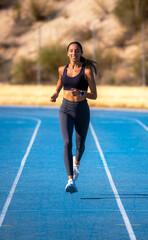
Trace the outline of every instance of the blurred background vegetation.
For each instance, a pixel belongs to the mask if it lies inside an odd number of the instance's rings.
[[[57,82],[58,74],[58,67],[68,63],[66,48],[66,44],[61,41],[50,44],[40,45],[42,46],[38,54],[38,47],[36,51],[37,52],[36,56],[31,57],[27,56],[20,57],[15,61],[11,58],[5,57],[9,49],[15,49],[19,48],[20,43],[18,39],[24,36],[27,32],[37,28],[37,24],[51,22],[58,17],[62,4],[66,1],[62,0],[49,1],[29,0],[0,0],[0,12],[10,10],[12,11],[13,20],[15,24],[11,30],[11,36],[18,40],[0,41],[0,82],[5,82],[13,84],[33,84],[37,82],[37,75],[39,63],[41,68],[41,84],[54,84]],[[124,28],[124,32],[114,39],[114,43],[107,47],[96,44],[95,46],[95,59],[97,63],[98,72],[97,83],[104,85],[125,85],[138,86],[142,85],[142,53],[138,51],[130,60],[124,56],[124,49],[128,46],[132,45],[135,36],[137,36],[141,43],[140,47],[142,52],[141,28],[143,23],[147,32],[148,12],[148,0],[123,0],[117,1],[114,8],[110,11],[108,8],[107,1],[99,0],[94,0],[95,4],[101,8],[103,13],[101,21],[111,13]],[[72,27],[72,31],[64,34],[62,38],[68,38],[68,36],[79,41],[83,44],[92,43],[94,39],[93,31],[89,24],[85,28],[78,27],[76,28]],[[146,85],[148,85],[148,58],[146,55],[145,59]],[[94,58],[90,51],[85,51],[84,57]],[[68,12],[62,10],[62,16],[68,20],[69,16]],[[96,40],[101,41],[100,32],[95,34]],[[27,9],[26,13],[24,9]]]

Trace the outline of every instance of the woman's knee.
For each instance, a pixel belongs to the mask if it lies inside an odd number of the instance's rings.
[[[68,140],[70,139],[65,139],[67,140],[64,140],[64,148],[67,149],[71,149],[72,147],[72,141]]]

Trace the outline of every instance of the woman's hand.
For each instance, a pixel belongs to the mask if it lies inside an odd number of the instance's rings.
[[[79,96],[80,94],[80,90],[73,88],[71,88],[70,91],[73,97],[74,96]]]
[[[56,102],[56,100],[59,94],[57,93],[59,92],[56,92],[51,96],[50,101],[52,102]]]

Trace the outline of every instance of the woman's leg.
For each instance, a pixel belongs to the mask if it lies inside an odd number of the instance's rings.
[[[80,108],[77,114],[77,119],[75,123],[76,137],[76,164],[79,164],[80,161],[82,156],[85,149],[85,142],[89,125],[90,119],[90,114],[89,107],[87,103],[86,101],[86,104],[83,106],[82,104],[81,110]]]
[[[59,114],[60,126],[63,139],[64,143],[64,160],[67,172],[69,179],[73,179],[73,164],[72,147],[72,138],[74,123],[73,118],[68,114],[64,112],[60,111]]]

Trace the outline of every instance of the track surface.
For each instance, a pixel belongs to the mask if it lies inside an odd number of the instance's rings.
[[[58,109],[54,108],[0,107],[0,240],[59,240],[63,239],[67,240],[71,239],[96,240],[124,240],[129,239],[146,240],[148,227],[148,115],[147,111],[98,110],[91,109],[91,122],[86,142],[86,150],[81,160],[80,175],[76,183],[79,193],[69,194],[65,192],[65,186],[67,183],[67,177],[63,159],[63,143],[60,131],[58,115]],[[75,152],[75,144],[73,144],[73,155]]]

